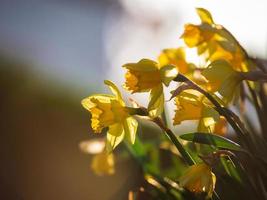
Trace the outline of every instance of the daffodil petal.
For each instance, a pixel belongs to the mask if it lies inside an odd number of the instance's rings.
[[[124,122],[123,127],[124,125],[125,137],[125,138],[129,143],[134,144],[136,136],[136,133],[138,125],[137,119],[136,121],[133,117],[128,117]]]
[[[189,120],[195,120],[200,119],[204,105],[203,104],[200,100],[198,96],[188,92],[183,92],[175,98],[175,103],[178,109],[175,112],[175,114],[173,124],[176,125],[180,124],[182,121]]]
[[[209,11],[203,8],[196,8],[197,13],[200,18],[202,22],[203,23],[214,24],[214,22],[212,16]]]
[[[155,61],[148,59],[142,59],[137,63],[128,63],[122,66],[124,67],[124,68],[132,70],[141,71],[147,72],[154,71],[158,70],[159,66],[158,65]]]
[[[114,83],[108,80],[105,80],[104,83],[109,87],[111,91],[119,101],[123,106],[124,104],[124,100],[123,102],[122,96],[119,90]]]
[[[120,136],[122,134],[123,130],[123,124],[121,123],[117,123],[109,126],[108,134],[115,136]]]
[[[163,111],[164,107],[164,100],[163,87],[164,86],[160,85],[159,86],[152,89],[150,93],[150,98],[148,106],[149,115],[153,117],[159,116]]]
[[[109,131],[107,133],[106,144],[106,148],[107,152],[110,152],[123,140],[125,133],[122,125],[119,125],[115,126],[113,125],[109,127]]]
[[[172,65],[166,65],[161,68],[160,69],[160,73],[162,82],[167,86],[168,86],[173,79],[178,75],[178,72],[176,66]]]
[[[211,168],[204,163],[201,163],[190,166],[183,175],[179,178],[179,182],[182,187],[184,187],[190,191],[193,192],[197,194],[206,193],[208,197],[212,197],[211,196],[215,188],[216,178],[214,174],[212,173]]]
[[[238,91],[238,85],[241,83],[242,77],[236,72],[232,74],[225,80],[224,81],[218,91],[223,97],[223,100],[227,103],[229,103],[234,97],[234,96],[239,94]]]
[[[201,132],[213,132],[214,127],[217,121],[218,122],[220,120],[220,116],[218,112],[214,109],[210,107],[204,106],[206,107],[203,107],[200,120],[199,119],[198,131]]]
[[[81,103],[84,108],[88,110],[96,105],[92,102],[92,99],[96,99],[103,103],[107,103],[111,102],[112,99],[115,99],[114,96],[110,95],[102,94],[94,94],[96,95],[92,95],[82,100]]]

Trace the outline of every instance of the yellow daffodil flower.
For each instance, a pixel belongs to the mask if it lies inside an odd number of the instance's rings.
[[[160,66],[158,63],[148,59],[143,59],[136,63],[129,63],[122,66],[127,69],[125,76],[126,81],[124,87],[133,93],[142,92],[150,92],[150,98],[148,108],[149,114],[152,116],[157,116],[161,114],[163,110],[164,105],[163,84],[168,86],[172,79],[176,77],[178,72],[174,65],[168,65]]]
[[[96,174],[101,176],[102,175],[110,175],[114,174],[115,171],[114,166],[115,164],[114,159],[114,155],[112,153],[108,153],[104,151],[100,153],[93,156],[91,164],[91,168]]]
[[[193,24],[186,24],[184,27],[184,32],[181,37],[183,38],[186,45],[191,48],[194,47],[196,47],[204,43],[209,41],[213,38],[214,34],[214,30],[213,27],[208,24],[195,25]]]
[[[173,125],[177,125],[184,121],[189,120],[199,120],[198,127],[198,131],[201,132],[213,132],[215,126],[217,121],[219,121],[220,117],[219,113],[210,106],[206,100],[203,95],[196,91],[192,90],[186,90],[188,91],[184,91],[175,98],[175,102],[177,109],[176,111],[175,109],[175,115],[173,121]]]
[[[248,71],[248,64],[246,58],[245,60],[245,55],[243,51],[237,46],[234,44],[230,43],[226,41],[213,41],[213,51],[210,51],[210,52],[207,57],[207,59],[211,62],[218,60],[225,60],[230,63],[234,70],[239,71],[244,71],[242,72]]]
[[[189,167],[186,171],[179,179],[180,186],[181,186],[194,193],[197,194],[205,193],[210,198],[215,188],[216,181],[216,177],[214,173],[212,173],[211,169],[207,164],[203,163],[199,164],[196,164],[192,166]]]
[[[185,49],[181,47],[180,48],[164,49],[159,56],[158,59],[160,66],[170,65],[169,64],[175,65],[179,72],[180,73],[184,74],[188,73],[190,69],[189,66],[186,61],[185,54]]]
[[[203,56],[207,61],[212,62],[218,60],[225,60],[229,62],[235,70],[244,72],[248,71],[251,66],[248,62],[244,51],[236,40],[230,32],[220,25],[215,24],[210,13],[206,10],[202,8],[197,8],[197,13],[201,21],[200,25],[189,24],[185,25],[185,29],[182,37],[186,45],[191,48],[196,46],[198,50],[198,54]]]
[[[134,143],[135,139],[136,132],[138,124],[137,122],[129,113],[122,98],[121,94],[116,86],[111,82],[106,80],[105,83],[111,90],[114,95],[98,94],[87,97],[82,102],[83,107],[87,109],[92,115],[91,120],[91,126],[94,132],[99,133],[101,132],[103,128],[108,127],[107,136],[107,142],[106,147],[109,152],[116,147],[123,139],[125,137],[129,142]]]
[[[184,75],[191,80],[192,80],[196,83],[202,85],[206,83],[205,79],[201,74],[199,69],[197,69],[196,65],[192,63],[188,63],[186,60],[186,55],[185,48],[181,47],[177,48],[164,49],[159,56],[158,59],[160,66],[173,65],[177,67],[178,72]]]
[[[201,21],[201,24],[199,25],[190,24],[186,24],[184,28],[184,32],[181,37],[183,38],[186,45],[191,48],[194,47],[198,47],[206,49],[208,45],[205,44],[212,40],[216,35],[216,27],[212,18],[211,14],[206,10],[202,8],[197,8],[196,10],[199,17]],[[204,50],[200,50],[200,52],[204,52]],[[204,46],[203,45],[204,42]]]
[[[207,68],[203,70],[202,74],[208,81],[208,85],[207,89],[212,92],[219,92],[219,93],[222,97],[223,102],[227,104],[228,103],[232,100],[235,94],[239,94],[239,87],[238,87],[242,80],[243,79],[239,72],[235,71],[231,65],[227,61],[223,60],[217,60],[213,62],[207,67]]]

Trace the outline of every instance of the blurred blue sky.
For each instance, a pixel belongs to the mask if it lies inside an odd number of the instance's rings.
[[[155,59],[161,48],[176,47],[184,23],[192,22],[197,23],[197,18],[193,8],[201,6],[210,10],[214,17],[216,22],[223,24],[235,35],[248,51],[261,56],[266,56],[267,42],[267,25],[264,21],[267,17],[266,8],[266,0],[243,1],[239,0],[186,0],[109,0],[59,0],[55,1],[49,0],[1,0],[0,13],[0,53],[32,65],[34,69],[42,76],[65,82],[76,87],[87,88],[94,88],[97,92],[103,89],[103,79],[109,78],[121,85],[124,71],[119,67],[126,62],[137,61],[143,57]]]
[[[107,9],[110,4],[104,1],[33,1],[25,0],[23,1],[1,1],[0,12],[0,22],[1,26],[0,35],[0,52],[32,64],[35,70],[46,73],[55,78],[64,79],[80,85],[97,84],[103,80],[99,80],[99,76],[103,71],[105,60],[103,49],[102,38],[103,26],[106,15],[105,14]]]

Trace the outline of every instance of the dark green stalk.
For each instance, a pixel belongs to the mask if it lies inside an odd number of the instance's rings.
[[[192,165],[196,163],[194,161],[193,159],[183,146],[179,141],[173,132],[168,128],[166,126],[162,119],[160,117],[156,117],[152,119],[151,120],[155,123],[156,123],[167,136],[175,146],[188,165]],[[142,107],[137,108],[133,108],[127,107],[127,108],[130,113],[130,114],[135,115],[145,116],[149,117],[149,114],[146,108]]]
[[[161,118],[157,117],[152,120],[152,121],[156,123],[165,133],[175,146],[187,163],[189,165],[194,165],[195,163],[192,157],[191,156],[185,149],[173,132],[168,128],[165,125]]]

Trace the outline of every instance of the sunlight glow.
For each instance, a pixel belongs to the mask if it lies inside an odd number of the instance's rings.
[[[79,146],[81,151],[88,154],[96,154],[100,153],[104,150],[105,146],[105,142],[104,139],[91,139],[93,140],[88,140],[80,142]]]

